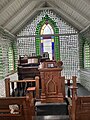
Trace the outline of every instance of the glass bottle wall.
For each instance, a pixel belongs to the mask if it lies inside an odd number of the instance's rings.
[[[17,51],[16,44],[13,39],[10,38],[6,36],[2,36],[1,34],[0,39],[0,77],[1,79],[10,74],[13,72],[15,72],[17,69]]]
[[[2,57],[2,49],[0,45],[0,80],[3,76],[3,70]]]
[[[8,56],[9,68],[9,72],[14,71],[14,62],[13,53],[13,49],[11,45],[8,50]]]
[[[16,35],[19,36],[18,40],[17,38],[18,54],[23,56],[24,55],[32,56],[33,53],[37,54],[36,53],[36,49],[37,45],[39,48],[38,50],[37,53],[40,53],[40,50],[39,52],[40,46],[40,39],[41,38],[37,37],[37,41],[35,41],[36,38],[32,35],[40,34],[40,32],[40,30],[36,30],[40,28],[39,26],[38,28],[36,27],[41,24],[38,24],[42,21],[46,14],[55,22],[52,24],[57,24],[55,25],[59,27],[54,28],[55,33],[57,34],[58,33],[62,35],[59,35],[59,40],[60,46],[59,51],[60,49],[60,60],[63,61],[63,67],[62,76],[63,74],[66,78],[70,78],[73,75],[78,75],[79,66],[79,62],[78,47],[78,31],[74,28],[71,26],[59,16],[57,14],[50,10],[44,10],[40,12],[32,21],[32,22],[29,23]],[[58,45],[58,36],[54,36],[54,38],[57,42],[55,44],[56,51],[58,51],[57,47]],[[20,37],[21,36],[25,36],[27,35],[30,37]],[[39,31],[39,33],[37,33],[38,31]],[[31,35],[33,36],[30,36]]]
[[[85,42],[84,47],[84,68],[90,68],[90,46],[88,42]]]

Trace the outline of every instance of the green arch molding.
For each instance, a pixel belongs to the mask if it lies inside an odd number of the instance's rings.
[[[83,69],[84,67],[84,47],[86,40],[87,39],[83,36],[81,36],[81,40],[82,44],[81,42],[82,46],[81,48],[82,50],[82,58],[81,65]]]
[[[13,65],[14,69],[13,69],[15,73],[17,71],[18,59],[18,53],[17,49],[16,40],[13,40],[13,42],[11,42],[10,47],[11,47],[13,51],[12,50],[13,56]],[[10,72],[10,71],[9,70],[9,72]]]
[[[57,26],[55,21],[54,21],[46,14],[44,18],[42,18],[42,22],[41,20],[37,26],[36,31],[36,37],[37,35],[36,40],[36,55],[39,56],[40,54],[40,46],[41,42],[40,33],[42,27],[45,23],[47,19],[48,21],[48,22],[52,27],[54,31],[54,34],[59,34],[59,28]],[[60,60],[60,51],[59,38],[58,36],[54,36],[54,53],[55,59],[56,61]]]
[[[17,67],[18,61],[17,63],[18,59],[18,54],[16,42],[14,39],[12,46],[13,47],[13,51],[14,63],[14,71],[17,71]]]

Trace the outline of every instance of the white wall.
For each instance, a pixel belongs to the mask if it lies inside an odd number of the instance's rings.
[[[6,78],[0,80],[0,97],[5,97],[6,96],[5,91],[5,79]],[[14,80],[18,80],[18,76],[17,73],[14,73],[14,74],[7,76],[11,78],[9,79],[13,81]]]
[[[87,89],[90,91],[90,70],[80,70],[80,76],[79,80],[80,78],[80,83]]]

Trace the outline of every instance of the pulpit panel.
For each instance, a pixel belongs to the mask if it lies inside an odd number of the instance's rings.
[[[42,90],[41,95],[41,102],[63,102],[64,100],[64,94],[65,96],[64,91],[64,81],[62,82],[61,72],[62,68],[58,67],[55,61],[54,62],[52,61],[46,61],[42,63],[42,68],[39,69],[40,73],[41,81]]]

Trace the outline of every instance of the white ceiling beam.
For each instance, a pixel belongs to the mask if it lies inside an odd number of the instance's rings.
[[[1,13],[7,9],[15,0],[11,0],[6,4],[5,5],[0,11],[0,13]]]
[[[41,1],[45,2],[49,2],[50,0],[29,0],[32,1],[36,1],[40,2]],[[56,0],[51,0],[53,1],[54,1]]]
[[[22,20],[18,22],[18,24],[13,27],[10,31],[12,33],[16,33],[19,29],[23,27],[23,24],[24,26],[26,22],[29,22],[27,21],[31,18],[30,17],[34,15],[37,10],[35,9],[40,7],[45,3],[43,2],[44,3],[40,2],[27,14],[23,19],[22,17]]]
[[[89,25],[79,32],[81,33],[87,30],[90,26],[90,23]]]
[[[70,23],[71,24],[79,30],[81,30],[85,27],[80,23],[67,13],[54,3],[50,2],[49,3],[50,5],[55,8],[56,12],[58,12],[60,16],[66,20],[66,22],[67,20],[69,24]]]
[[[26,10],[26,7],[33,1],[29,1],[27,2],[22,6],[24,7],[22,7],[13,15],[11,16],[13,17],[11,17],[6,21],[5,22],[3,25],[4,29],[5,28],[9,25],[7,24],[10,24],[10,22],[12,22],[14,18],[15,20],[15,17],[19,15],[25,8]]]
[[[0,27],[0,32],[3,31],[3,33],[9,34],[11,37],[16,38],[16,36],[8,31],[9,30],[4,29],[1,25]]]
[[[83,0],[86,4],[87,2],[87,5],[90,5],[90,0]]]
[[[37,12],[39,10],[52,10],[56,8],[52,7],[42,7],[40,8],[36,8]]]
[[[47,37],[52,36],[63,36],[67,35],[65,36],[73,35],[77,35],[79,33],[67,33],[61,34],[63,33],[59,34],[50,34],[38,35],[26,35],[22,36],[24,35],[15,37],[18,38],[22,38],[35,37],[44,37],[49,36]]]
[[[84,18],[89,21],[90,21],[90,17],[88,16],[87,16],[79,10],[72,5],[66,1],[65,0],[61,0],[63,3],[76,12]]]

